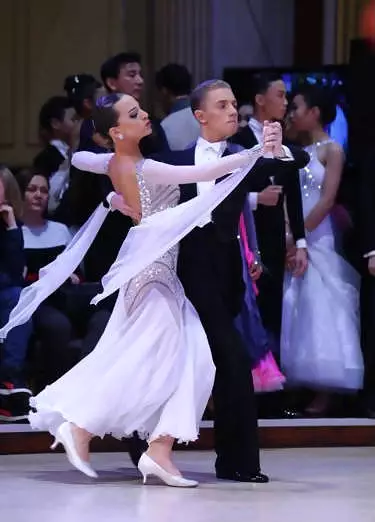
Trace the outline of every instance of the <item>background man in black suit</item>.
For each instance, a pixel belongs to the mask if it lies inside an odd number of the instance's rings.
[[[263,179],[250,179],[250,202],[254,211],[259,250],[264,269],[262,276],[258,282],[259,290],[259,298],[258,302],[264,326],[274,336],[277,348],[280,340],[283,290],[283,282],[286,252],[286,220],[291,231],[293,243],[296,248],[296,263],[295,276],[301,276],[307,268],[307,255],[301,195],[298,170],[301,166],[294,163],[283,169],[276,168],[272,165],[268,165],[266,174]],[[278,75],[271,75],[261,74],[254,77],[252,96],[252,102],[254,109],[254,114],[248,125],[240,130],[233,138],[233,142],[247,148],[262,142],[263,125],[265,121],[280,121],[284,118],[287,107],[286,86]],[[268,206],[262,205],[261,195],[265,188],[273,185],[281,186],[282,190],[276,206]],[[296,148],[293,148],[293,154],[296,154]],[[284,205],[287,211],[284,215]]]
[[[130,219],[118,212],[114,212],[109,215],[88,252],[85,259],[85,270],[87,281],[100,281],[113,262],[132,224]],[[123,52],[111,57],[101,65],[101,79],[108,94],[117,92],[130,95],[139,101],[144,88],[144,80],[142,75],[141,58],[137,52]],[[75,201],[86,198],[88,179],[90,184],[90,205],[82,203],[81,207],[87,209],[86,216],[82,215],[82,223],[88,218],[92,211],[113,189],[110,179],[105,176],[97,176],[75,170],[75,192],[74,197]],[[158,122],[152,121],[153,133],[141,141],[141,153],[146,157],[169,149],[166,137],[163,130]],[[91,119],[83,122],[81,129],[81,140],[78,150],[87,150],[98,153],[110,151],[110,144],[105,148],[100,145],[96,139],[89,139],[94,133]]]
[[[244,284],[242,276],[242,261],[237,237],[239,220],[252,181],[265,185],[264,171],[288,168],[294,161],[284,161],[261,158],[251,173],[224,202],[181,242],[178,266],[178,272],[187,295],[197,310],[208,337],[217,371],[213,394],[215,409],[215,422],[216,472],[218,478],[248,482],[267,482],[269,478],[260,472],[257,418],[250,361],[242,339],[233,322],[241,308],[244,296]],[[241,148],[225,141],[236,132],[238,125],[237,103],[230,86],[221,80],[212,80],[199,85],[193,92],[191,98],[192,110],[200,125],[201,134],[194,146],[184,151],[175,151],[159,159],[171,163],[185,165],[203,163],[237,151]],[[187,201],[203,191],[212,189],[210,183],[181,185],[181,202]],[[297,160],[302,168],[308,161],[307,155],[301,150]],[[277,155],[283,155],[287,152],[282,148],[280,134]]]

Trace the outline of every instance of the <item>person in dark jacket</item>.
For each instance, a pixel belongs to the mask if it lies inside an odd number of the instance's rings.
[[[0,326],[5,325],[8,321],[10,313],[17,303],[23,286],[23,277],[25,266],[22,231],[19,222],[22,207],[20,192],[16,181],[11,172],[3,165],[0,169]],[[29,410],[28,401],[31,394],[25,383],[25,364],[29,340],[31,333],[32,326],[30,322],[16,328],[10,333],[5,342],[0,344],[0,421],[18,421],[26,419]]]

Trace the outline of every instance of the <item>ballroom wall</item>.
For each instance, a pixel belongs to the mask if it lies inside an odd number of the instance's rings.
[[[257,67],[268,66],[289,66],[293,64],[294,29],[294,0],[241,0],[214,0],[213,5],[213,35],[212,58],[212,71],[215,76],[221,76],[223,68],[230,66],[234,67],[251,66]]]
[[[294,0],[249,0],[189,0],[139,0],[135,3],[128,0],[125,4],[125,26],[128,47],[142,49],[148,68],[154,70],[171,60],[185,63],[192,71],[196,82],[211,76],[221,76],[223,68],[229,66],[252,66],[291,65],[293,61],[293,40]],[[152,25],[141,21],[145,16],[154,21]]]
[[[355,39],[360,37],[360,18],[362,10],[364,9],[369,2],[369,0],[336,0],[337,2],[336,22],[337,26],[336,35],[336,54],[335,58],[337,63],[348,63],[350,56],[350,50],[351,40]]]
[[[50,95],[62,93],[63,81],[67,74],[86,71],[97,74],[99,64],[109,55],[124,48],[121,0],[65,0],[60,2],[48,0],[5,0],[0,3],[0,59],[2,75],[0,85],[0,162],[12,165],[28,165],[38,150],[38,113],[41,105]]]

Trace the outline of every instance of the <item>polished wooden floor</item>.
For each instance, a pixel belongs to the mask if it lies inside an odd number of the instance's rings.
[[[94,454],[91,461],[100,476],[96,481],[89,479],[73,469],[64,455],[0,455],[0,521],[19,522],[101,522],[107,520],[114,522],[291,522],[375,522],[375,448],[302,448],[263,450],[261,455],[262,469],[269,474],[271,480],[268,484],[258,485],[218,481],[213,474],[214,452],[177,452],[176,462],[185,475],[200,482],[200,486],[193,490],[169,488],[152,479],[150,485],[142,486],[139,474],[124,453]]]

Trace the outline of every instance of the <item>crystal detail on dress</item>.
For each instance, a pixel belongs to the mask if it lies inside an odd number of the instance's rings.
[[[178,245],[176,245],[126,284],[124,291],[124,296],[127,313],[130,314],[136,309],[137,305],[143,301],[147,292],[153,288],[157,288],[162,292],[170,292],[174,297],[178,305],[182,304],[184,300],[184,290],[176,274],[178,250]],[[143,175],[143,168],[145,160],[143,159],[136,164],[136,172],[140,194],[140,198],[142,209],[142,219],[146,218],[155,213],[178,205],[180,194],[178,185],[153,185],[147,182]]]
[[[306,147],[305,150],[310,156],[310,161],[301,171],[301,180],[302,195],[306,198],[310,197],[312,192],[318,191],[320,192],[322,188],[321,184],[314,175],[310,165],[312,161],[317,155],[317,151],[319,147],[332,142],[331,138],[320,142],[317,142],[311,145]]]

